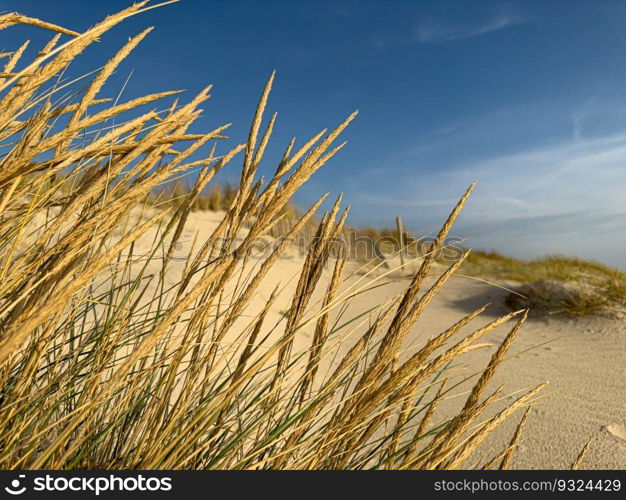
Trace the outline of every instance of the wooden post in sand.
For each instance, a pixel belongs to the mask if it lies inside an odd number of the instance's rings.
[[[404,266],[404,237],[403,226],[401,217],[397,216],[396,219],[396,224],[398,235],[398,239],[400,246],[400,261],[402,266]]]

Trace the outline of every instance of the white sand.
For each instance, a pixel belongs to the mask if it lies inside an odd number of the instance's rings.
[[[568,319],[553,318],[529,319],[511,349],[511,356],[496,373],[491,388],[504,384],[506,395],[529,388],[547,380],[551,383],[531,411],[522,443],[512,463],[513,468],[568,468],[586,442],[593,437],[593,442],[582,468],[626,468],[626,323],[606,318]],[[407,345],[407,355],[433,334],[441,331],[464,315],[487,303],[492,304],[482,319],[475,319],[474,328],[506,311],[502,305],[504,290],[478,281],[455,276],[429,307],[413,329]],[[289,305],[290,294],[295,286],[302,262],[293,249],[290,260],[281,260],[269,274],[256,294],[249,315],[261,308],[278,282],[286,286],[273,311],[268,324],[278,321]],[[403,275],[394,274],[392,282],[355,298],[343,320],[375,306],[403,290],[408,282],[408,272]],[[460,377],[475,373],[485,366],[494,349],[484,349],[467,354],[463,359],[464,365],[455,367],[453,373]],[[190,237],[195,231],[208,232],[219,219],[219,214],[193,213],[186,232]],[[487,444],[486,449],[498,450],[508,442],[520,416],[514,416]],[[437,417],[442,420],[463,402],[462,396],[444,402]],[[509,329],[506,325],[490,335],[487,340],[496,343],[503,339]],[[310,333],[305,332],[298,337],[296,347],[305,348],[311,342]],[[318,287],[318,298],[332,275],[330,267],[324,273]],[[357,335],[352,335],[343,342],[342,351],[350,346]],[[360,276],[356,274],[344,284],[344,290]],[[347,276],[359,267],[351,263],[346,272]]]
[[[626,468],[626,326],[623,321],[600,318],[573,320],[552,318],[527,321],[511,350],[511,356],[497,372],[491,385],[491,390],[504,383],[506,395],[534,387],[545,380],[551,383],[532,410],[521,445],[512,462],[513,468],[568,468],[589,438],[594,440],[582,468]],[[506,292],[493,286],[462,277],[454,277],[444,288],[412,330],[405,355],[409,354],[429,337],[441,331],[465,315],[488,302],[493,304],[487,312],[470,326],[475,328],[503,313],[502,298]],[[265,324],[274,324],[288,308],[303,260],[291,249],[289,258],[279,261],[262,283],[242,320],[245,324],[266,302],[278,282],[285,287]],[[404,289],[408,282],[408,274],[400,275],[396,273],[388,284],[358,296],[352,302],[342,321],[376,306]],[[202,243],[220,221],[221,213],[192,213],[175,256],[183,257],[188,253],[194,234],[198,232]],[[465,356],[451,371],[451,376],[460,379],[483,369],[494,349],[477,350]],[[521,414],[517,415],[501,428],[487,443],[483,451],[491,456],[507,444]],[[453,397],[443,402],[434,420],[442,421],[463,403],[463,397]],[[183,259],[172,261],[167,280],[172,283],[176,282],[184,266]],[[150,248],[155,233],[152,229],[137,242],[135,251],[140,253]],[[321,296],[330,278],[332,270],[330,266],[323,274],[312,304]],[[306,348],[311,342],[310,330],[304,330],[296,339],[296,350]],[[503,339],[510,326],[505,325],[486,338],[495,344]],[[341,351],[349,349],[358,333],[342,340]],[[356,274],[342,285],[344,290],[361,276]],[[345,275],[353,274],[358,266],[351,262]],[[461,394],[475,378],[455,391]]]

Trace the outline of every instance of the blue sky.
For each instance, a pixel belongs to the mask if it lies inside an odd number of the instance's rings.
[[[71,67],[74,75],[96,68],[130,36],[153,24],[156,28],[120,68],[107,91],[114,94],[133,72],[122,96],[127,98],[164,89],[185,88],[191,93],[212,82],[215,86],[198,130],[233,121],[231,144],[243,141],[257,98],[270,71],[278,70],[269,110],[278,111],[278,125],[265,167],[267,171],[293,134],[302,142],[323,127],[335,125],[356,108],[360,115],[344,135],[350,144],[308,184],[296,200],[303,206],[322,192],[343,193],[352,207],[352,224],[390,225],[398,214],[416,234],[434,233],[459,195],[473,179],[479,184],[456,228],[454,236],[467,237],[469,246],[525,257],[558,252],[590,258],[626,268],[626,14],[626,2],[614,0],[516,1],[299,1],[184,1],[137,16],[116,28]],[[18,10],[80,31],[129,3],[125,1],[34,0],[0,1],[1,11]],[[49,35],[33,29],[18,28],[0,32],[0,48],[11,50],[26,35],[40,48]],[[238,168],[234,164],[225,177],[235,181]]]

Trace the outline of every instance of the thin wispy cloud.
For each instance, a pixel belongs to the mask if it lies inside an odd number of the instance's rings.
[[[493,219],[515,215],[539,216],[558,215],[577,209],[602,209],[622,212],[626,181],[626,132],[592,139],[576,138],[546,147],[537,148],[511,155],[498,156],[476,164],[471,164],[445,174],[450,177],[465,175],[477,179],[483,186],[485,194],[476,208],[480,207],[478,216]],[[502,203],[502,195],[527,202],[524,206]]]
[[[577,211],[553,215],[526,217],[509,217],[498,220],[483,222],[475,219],[464,221],[459,229],[462,236],[468,239],[468,246],[490,250],[494,249],[521,257],[531,257],[548,254],[562,254],[603,261],[607,264],[626,269],[626,257],[621,250],[626,244],[626,213],[622,211],[599,210]]]
[[[420,23],[416,28],[416,34],[418,39],[421,43],[438,44],[479,36],[506,28],[506,27],[522,23],[524,19],[507,13],[503,13],[481,24],[470,25],[464,24],[448,25],[432,20]]]

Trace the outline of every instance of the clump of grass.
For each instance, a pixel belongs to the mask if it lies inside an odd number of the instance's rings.
[[[404,358],[408,334],[432,299],[468,256],[452,264],[433,284],[425,286],[437,252],[427,253],[405,292],[360,317],[338,324],[330,318],[386,276],[370,272],[346,282],[343,258],[333,259],[328,247],[344,226],[348,210],[340,211],[341,198],[318,220],[315,239],[303,264],[286,316],[272,325],[268,318],[282,290],[278,285],[259,311],[248,310],[256,290],[278,260],[285,243],[311,220],[326,195],[307,210],[271,254],[251,270],[249,264],[258,238],[272,230],[295,192],[344,146],[335,144],[355,113],[330,131],[322,130],[299,147],[291,140],[271,179],[263,184],[256,176],[277,116],[262,126],[274,74],[270,76],[255,112],[246,143],[223,147],[223,125],[203,134],[187,133],[209,97],[210,86],[184,102],[163,103],[178,91],[160,92],[93,110],[108,77],[148,33],[149,29],[128,40],[73,101],[61,97],[66,82],[56,80],[70,62],[111,28],[148,7],[145,0],[111,16],[81,34],[40,22],[35,25],[58,32],[33,60],[17,71],[18,50],[11,60],[13,74],[1,80],[0,241],[0,468],[213,469],[283,468],[302,469],[415,468],[436,469],[465,467],[483,440],[515,412],[529,405],[542,386],[533,388],[488,417],[485,410],[499,400],[502,388],[490,392],[488,384],[526,318],[520,310],[479,326],[475,324],[484,307],[470,313]],[[175,274],[171,257],[194,205],[218,171],[238,158],[242,161],[240,181],[217,228],[202,241],[196,241]],[[455,386],[441,384],[449,363],[470,351],[487,347],[480,342],[486,334],[516,317],[516,322],[469,393],[460,412],[451,418],[436,418],[436,406]],[[151,203],[156,188],[190,173],[194,183],[174,207]],[[469,187],[433,242],[434,251],[440,248],[471,191]],[[519,430],[508,448],[494,454],[484,467],[505,467],[519,439]],[[334,269],[319,302],[312,300],[326,264]],[[0,29],[22,22],[34,23],[28,18],[9,14],[0,16]],[[296,342],[308,328],[314,332],[307,348],[299,349]],[[150,235],[148,250],[139,248],[141,235]],[[338,355],[340,343],[350,342],[348,351]],[[61,44],[60,35],[74,37]]]
[[[598,290],[590,288],[583,283],[562,282],[550,280],[536,282],[519,286],[505,297],[505,303],[513,308],[525,307],[542,312],[552,314],[565,314],[571,316],[588,316],[598,314],[611,304]]]
[[[576,258],[558,255],[553,255],[531,260],[522,260],[504,256],[495,252],[478,252],[474,251],[463,266],[464,273],[473,276],[516,281],[522,285],[517,291],[524,297],[513,294],[507,297],[507,302],[514,307],[529,307],[554,313],[563,313],[573,316],[585,316],[619,310],[626,306],[626,273],[599,263]]]

